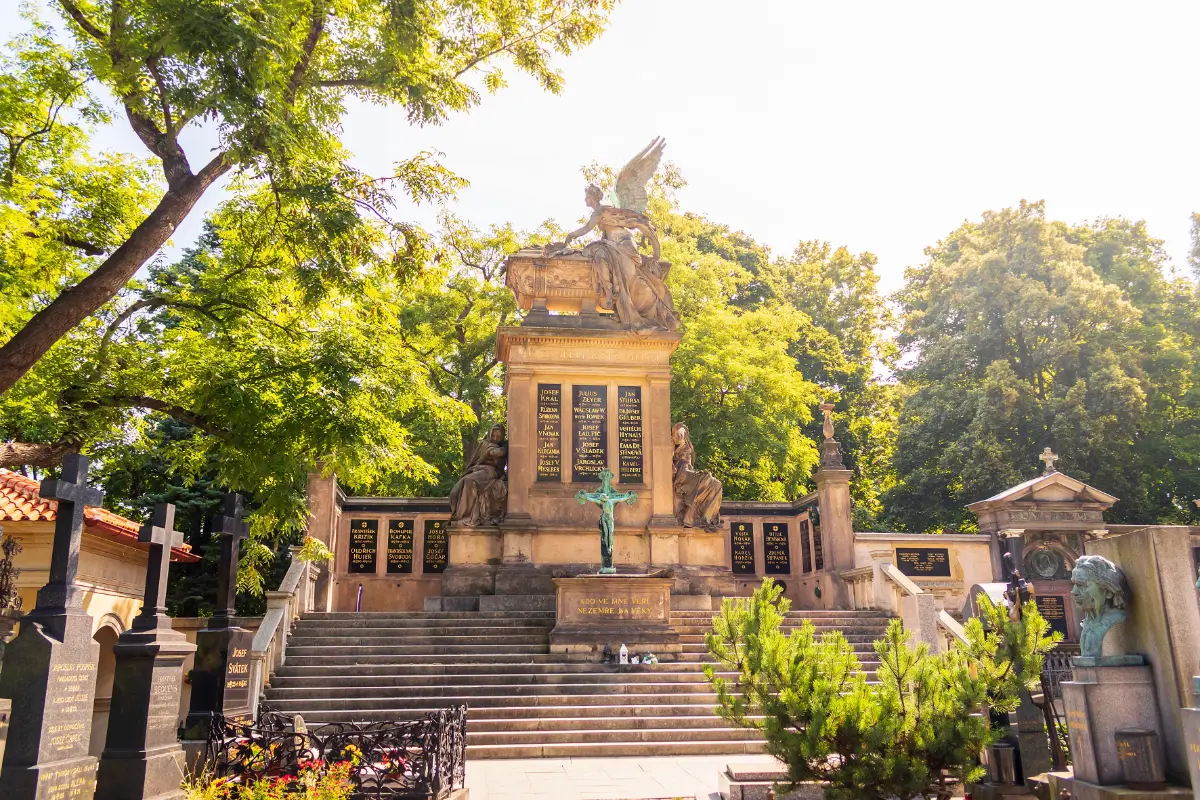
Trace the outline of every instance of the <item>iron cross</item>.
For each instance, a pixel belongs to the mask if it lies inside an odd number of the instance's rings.
[[[168,580],[171,548],[182,544],[183,534],[173,529],[176,507],[168,502],[154,505],[151,520],[143,525],[139,533],[139,542],[150,544],[145,589],[142,610],[132,624],[133,630],[153,630],[166,620],[165,600]]]
[[[82,606],[82,595],[75,583],[77,576],[85,507],[101,505],[104,491],[87,485],[88,459],[80,454],[69,454],[64,457],[61,478],[42,480],[39,491],[41,498],[57,500],[56,520],[48,582],[37,592],[37,609],[52,609],[77,608]]]
[[[212,519],[211,530],[221,535],[221,548],[218,577],[217,608],[209,624],[209,629],[230,627],[235,617],[236,580],[241,540],[249,536],[249,526],[242,518],[244,512],[242,496],[236,493],[226,493],[224,497],[223,513]]]

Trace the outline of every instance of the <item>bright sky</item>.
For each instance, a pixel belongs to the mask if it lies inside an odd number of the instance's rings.
[[[690,182],[680,196],[682,206],[746,232],[784,253],[802,239],[818,238],[877,254],[885,289],[899,287],[904,267],[921,261],[924,248],[985,209],[1014,205],[1023,198],[1046,200],[1050,216],[1072,222],[1117,215],[1146,220],[1180,268],[1185,268],[1191,211],[1200,211],[1196,94],[1200,63],[1200,2],[812,2],[808,0],[624,0],[600,42],[561,62],[566,90],[553,97],[510,70],[510,87],[440,127],[410,128],[400,108],[355,107],[345,120],[345,139],[363,169],[386,175],[394,162],[427,147],[444,152],[446,165],[472,182],[452,210],[479,225],[507,221],[529,228],[550,217],[569,225],[583,214],[581,165],[595,160],[618,167],[657,134],[667,137],[667,153]],[[103,141],[144,155],[122,121]],[[189,245],[200,225],[195,211],[174,242]],[[15,25],[14,1],[0,2],[0,30]],[[205,160],[200,135],[189,150],[194,165]],[[435,209],[414,212],[417,220],[432,224]],[[220,196],[210,192],[203,209],[211,209]]]

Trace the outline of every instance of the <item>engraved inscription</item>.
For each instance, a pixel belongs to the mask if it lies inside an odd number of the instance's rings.
[[[802,572],[807,573],[812,572],[812,546],[808,534],[809,533],[807,521],[802,521],[799,525],[799,535],[801,546]]]
[[[599,385],[593,386],[577,385],[573,387],[572,408],[573,442],[572,482],[587,482],[599,480],[599,473],[607,467],[607,387]]]
[[[561,384],[538,384],[536,477],[536,481],[560,481],[562,468],[561,459]]]
[[[447,522],[443,520],[426,520],[424,525],[423,548],[423,573],[440,573],[444,571],[448,563],[448,555]]]
[[[765,573],[774,575],[791,573],[789,534],[788,525],[784,523],[764,523],[764,545]]]
[[[618,391],[618,444],[619,482],[628,483],[643,483],[642,408],[641,386],[619,386]]]
[[[387,573],[392,574],[408,574],[413,572],[414,520],[394,520],[389,520],[387,551]]]
[[[730,531],[731,543],[731,566],[733,574],[746,575],[756,575],[756,570],[753,537],[753,523],[745,522],[733,522]]]
[[[350,525],[349,552],[348,572],[353,573],[363,573],[374,574],[376,570],[378,527],[378,521],[373,519],[352,519]]]
[[[901,573],[907,576],[934,577],[951,577],[948,553],[948,548],[898,548],[896,550],[897,567]]]
[[[816,571],[820,571],[824,569],[823,545],[820,526],[812,524],[810,519],[805,519],[801,521],[801,535],[805,534],[807,530],[811,528],[812,533],[815,567]]]
[[[583,597],[578,599],[576,611],[580,614],[591,617],[603,617],[609,620],[640,619],[649,618],[653,613],[649,598],[634,596],[630,597],[610,596],[603,597]]]
[[[1066,613],[1066,598],[1062,595],[1036,595],[1034,599],[1039,612],[1049,625],[1052,631],[1057,631],[1067,638],[1068,634],[1068,625]]]

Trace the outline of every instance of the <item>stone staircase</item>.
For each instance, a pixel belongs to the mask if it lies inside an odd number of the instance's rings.
[[[307,723],[406,719],[461,702],[468,703],[468,758],[503,758],[644,755],[720,755],[764,752],[756,732],[734,727],[714,714],[715,696],[703,675],[704,639],[714,613],[706,611],[675,611],[671,618],[685,649],[678,662],[631,666],[570,662],[549,653],[548,634],[554,623],[553,612],[450,612],[322,613],[305,615],[289,638],[286,663],[273,677],[264,699],[275,711],[303,715]],[[869,670],[873,668],[871,642],[882,634],[888,617],[878,612],[811,611],[788,613],[787,627],[797,627],[808,618],[819,630],[841,628]]]

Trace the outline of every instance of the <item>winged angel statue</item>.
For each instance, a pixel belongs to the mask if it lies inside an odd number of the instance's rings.
[[[585,226],[567,234],[564,242],[548,245],[545,250],[546,255],[581,252],[590,259],[594,286],[601,306],[612,309],[623,327],[636,330],[676,330],[679,323],[671,295],[664,282],[671,263],[661,259],[660,243],[654,226],[645,214],[648,200],[647,183],[659,165],[665,145],[665,139],[655,138],[649,145],[630,160],[619,172],[614,187],[616,206],[602,204],[603,192],[596,184],[587,185],[584,201],[593,211]],[[592,231],[599,230],[600,238],[587,244],[580,252],[569,250],[569,244]],[[651,247],[652,255],[643,255],[635,244],[632,231],[637,231]]]

